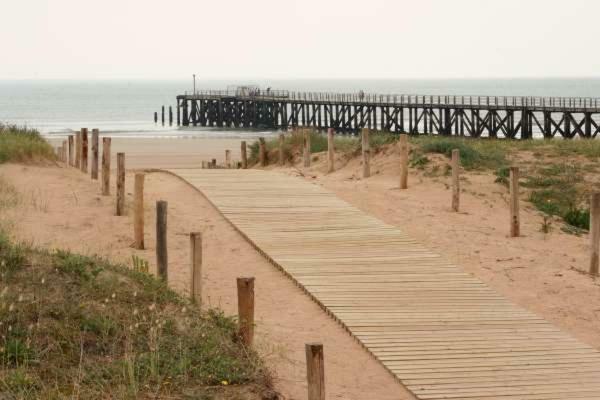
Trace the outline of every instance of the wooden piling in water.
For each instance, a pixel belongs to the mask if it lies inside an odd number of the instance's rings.
[[[102,195],[106,196],[110,195],[110,175],[111,153],[111,137],[104,137],[102,141],[103,142],[102,161]]]
[[[409,157],[408,138],[408,134],[401,134],[399,139],[400,147],[400,189],[404,190],[408,188],[408,164]]]
[[[165,106],[163,105],[161,109],[161,121],[163,127],[165,124]]]
[[[334,172],[335,168],[334,161],[335,163],[335,158],[334,137],[334,130],[333,128],[329,128],[327,132],[328,138],[328,170],[327,168],[328,173],[330,173]]]
[[[519,169],[516,167],[511,167],[510,170],[509,182],[510,200],[510,237],[516,237],[520,236],[520,226],[519,203]]]
[[[282,167],[285,163],[284,146],[285,141],[285,137],[283,133],[279,135],[279,150],[278,165]]]
[[[238,307],[239,329],[239,336],[242,341],[248,348],[253,344],[254,324],[254,277],[249,278],[237,278]]]
[[[91,179],[96,180],[98,179],[99,155],[99,129],[92,129],[92,154],[91,175]]]
[[[301,132],[303,132],[303,159],[304,167],[308,168],[311,164],[311,141],[310,130],[306,129],[305,129]]]
[[[156,206],[156,257],[158,277],[168,283],[168,260],[167,237],[167,211],[168,203],[165,201],[157,201]]]
[[[590,244],[591,252],[590,267],[589,271],[592,276],[598,276],[600,273],[600,267],[599,269],[600,261],[599,259],[600,255],[600,192],[592,193],[590,205]]]
[[[211,164],[211,166],[213,169],[217,167],[217,163],[216,159],[212,159]]]
[[[231,168],[231,151],[229,150],[225,150],[225,164],[226,168]]]
[[[199,232],[192,232],[190,235],[190,266],[191,270],[190,289],[190,296],[192,300],[196,302],[196,304],[201,305],[202,301],[202,234]]]
[[[68,162],[69,166],[73,166],[74,164],[74,136],[72,135],[68,135]]]
[[[142,250],[145,248],[144,243],[144,185],[145,175],[142,173],[135,173],[134,190],[134,220],[133,218],[134,226],[134,249]]]
[[[451,168],[452,166],[452,209],[455,213],[459,211],[460,193],[460,150],[454,148],[452,151]]]
[[[308,389],[308,400],[325,400],[325,390],[324,367],[324,358],[323,345],[319,343],[310,343],[305,345],[306,355],[307,381]]]
[[[361,137],[362,150],[363,166],[363,178],[367,178],[370,177],[370,158],[371,154],[370,150],[369,133],[369,129],[363,127]]]
[[[158,113],[156,112],[154,112],[154,121],[156,125],[158,122]]]
[[[247,154],[247,148],[246,141],[242,141],[241,144],[241,161],[242,169],[247,169],[248,165]]]
[[[266,145],[264,137],[260,137],[259,140],[259,159],[260,165],[264,167],[267,166],[267,162]]]
[[[169,106],[169,126],[172,126],[173,124],[173,113],[172,106]]]
[[[125,213],[125,153],[117,153],[117,165],[116,188],[116,216],[123,216]]]
[[[86,128],[81,128],[81,171],[85,173],[89,172],[88,171],[88,129]]]

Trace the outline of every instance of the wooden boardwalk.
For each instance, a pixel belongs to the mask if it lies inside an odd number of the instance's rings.
[[[537,400],[572,399],[600,400],[600,352],[565,333],[538,316],[512,303],[460,268],[449,263],[409,237],[399,229],[365,214],[319,186],[286,175],[256,170],[187,170],[171,170],[200,190],[247,239],[274,264],[295,281],[333,317],[339,321],[345,328],[419,399]]]

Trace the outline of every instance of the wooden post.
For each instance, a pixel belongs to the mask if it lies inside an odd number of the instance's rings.
[[[217,163],[216,159],[212,159],[211,164],[211,165],[213,169],[216,168],[217,164]]]
[[[334,130],[333,128],[329,128],[327,133],[328,135],[328,173],[330,173],[334,172],[335,168],[334,162],[335,158],[334,137]]]
[[[409,157],[408,140],[408,134],[400,134],[400,138],[399,143],[400,141],[400,189],[404,190],[408,188],[408,161]]]
[[[167,238],[167,209],[168,203],[165,201],[157,201],[156,206],[156,249],[157,269],[158,277],[168,283],[168,261]]]
[[[590,208],[590,231],[591,249],[590,272],[591,275],[595,276],[599,276],[600,239],[600,192],[592,194]]]
[[[265,166],[267,166],[267,162],[266,145],[264,137],[260,137],[259,140],[259,157],[260,165],[264,167]]]
[[[226,168],[231,168],[231,151],[229,150],[225,150],[225,162]]]
[[[88,129],[86,128],[81,128],[81,171],[85,173],[89,172],[88,171]]]
[[[510,167],[510,180],[509,184],[510,196],[510,237],[516,237],[520,236],[520,227],[519,204],[519,169],[516,167]]]
[[[304,167],[308,168],[311,164],[311,147],[310,132],[308,129],[304,129],[303,132],[303,153]]]
[[[323,345],[319,343],[310,343],[305,345],[306,353],[307,379],[308,389],[308,400],[325,400],[325,390],[324,367],[324,360]]]
[[[242,141],[241,144],[241,157],[242,169],[247,169],[248,165],[247,158],[247,148],[246,141]]]
[[[117,163],[116,202],[116,216],[123,216],[125,211],[125,153],[117,153]]]
[[[285,163],[284,150],[285,137],[284,134],[280,134],[279,137],[279,154],[278,165],[280,166],[284,166]]]
[[[201,274],[202,270],[202,236],[200,232],[192,232],[190,235],[190,252],[191,264],[190,295],[191,299],[196,302],[196,304],[200,305],[202,301],[202,278]]]
[[[460,184],[459,180],[460,176],[460,149],[452,149],[452,158],[451,162],[452,170],[452,209],[455,213],[459,211],[460,194]]]
[[[134,248],[140,250],[144,250],[144,183],[145,175],[142,173],[135,173],[134,192]]]
[[[173,124],[173,113],[172,106],[169,106],[169,126],[172,126]]]
[[[155,125],[158,121],[158,113],[156,112],[154,112],[154,119]]]
[[[67,152],[67,140],[63,140],[61,150],[61,161],[66,164],[68,163]]]
[[[103,142],[102,165],[102,195],[106,196],[110,195],[110,175],[111,153],[111,137],[104,137],[102,141]]]
[[[73,135],[69,135],[68,138],[68,164],[71,166],[75,165],[74,164],[74,139]]]
[[[238,304],[239,332],[239,336],[244,344],[249,347],[253,344],[254,322],[254,277],[250,278],[237,278]]]
[[[75,136],[75,167],[79,169],[81,168],[81,132],[77,132]]]
[[[91,179],[96,180],[98,179],[99,153],[98,155],[99,149],[99,129],[92,129],[92,156],[91,175]]]
[[[363,167],[363,178],[367,178],[370,177],[370,152],[369,133],[369,129],[363,127],[362,132],[362,145]]]
[[[165,106],[163,105],[161,109],[161,120],[163,127],[165,124]]]

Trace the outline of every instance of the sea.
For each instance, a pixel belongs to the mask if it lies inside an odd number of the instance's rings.
[[[176,108],[176,95],[194,91],[194,81],[191,77],[185,80],[19,80],[14,81],[0,80],[0,122],[38,129],[43,135],[59,137],[67,135],[83,127],[98,128],[101,132],[124,137],[215,137],[232,138],[256,136],[259,132],[241,129],[187,128],[154,124],[154,112],[160,112],[161,106]],[[265,89],[297,91],[354,93],[361,91],[366,93],[408,95],[546,96],[561,97],[600,97],[600,78],[580,78],[574,79],[542,78],[535,79],[451,79],[409,80],[396,79],[310,80],[251,80],[195,80],[195,90],[222,90],[244,85],[255,85]]]

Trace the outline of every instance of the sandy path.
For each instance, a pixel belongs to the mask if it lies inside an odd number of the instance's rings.
[[[239,276],[256,276],[257,347],[276,373],[275,387],[288,399],[306,399],[304,343],[318,341],[325,345],[327,391],[329,399],[409,399],[413,398],[384,368],[369,355],[340,327],[287,278],[263,258],[212,208],[200,194],[179,179],[163,173],[147,175],[146,184],[146,251],[135,251],[129,247],[132,242],[132,217],[114,217],[114,197],[100,197],[98,184],[74,169],[30,167],[4,165],[0,167],[0,175],[17,186],[22,194],[20,206],[7,216],[15,221],[14,231],[18,237],[42,246],[67,248],[84,253],[105,255],[128,264],[133,253],[149,261],[154,270],[154,205],[156,200],[163,199],[169,201],[169,247],[170,283],[178,290],[186,291],[189,280],[189,231],[202,231],[204,240],[204,288],[203,299],[205,304],[221,307],[228,315],[236,312],[235,278]],[[127,180],[128,205],[131,205],[132,175],[128,173]]]

